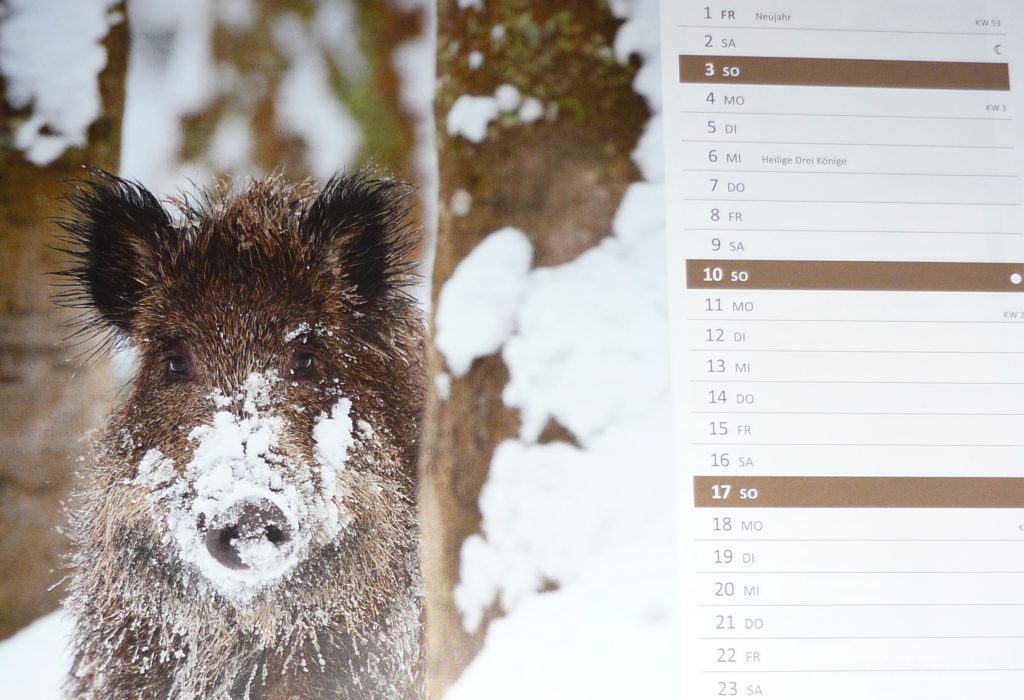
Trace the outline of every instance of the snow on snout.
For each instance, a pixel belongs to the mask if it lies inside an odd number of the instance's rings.
[[[239,392],[231,397],[217,390],[211,397],[215,408],[210,423],[195,428],[187,435],[195,450],[183,473],[155,492],[152,497],[170,504],[167,520],[169,532],[179,546],[184,560],[192,564],[221,592],[240,601],[283,577],[305,558],[312,540],[328,540],[336,537],[349,517],[339,505],[338,481],[353,441],[349,399],[340,398],[329,415],[321,414],[314,428],[315,453],[312,462],[285,445],[284,418],[276,414],[269,398],[274,385],[281,381],[276,372],[250,374]],[[160,450],[152,449],[143,457],[136,483],[153,488],[156,476],[170,473]],[[273,513],[267,522],[268,537],[255,536],[252,522],[239,522],[242,513]],[[226,409],[233,404],[241,406],[240,415]],[[226,562],[224,550],[229,547],[230,562]]]

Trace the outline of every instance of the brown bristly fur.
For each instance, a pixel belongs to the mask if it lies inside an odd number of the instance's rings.
[[[423,389],[423,328],[418,309],[404,289],[412,279],[403,261],[416,235],[406,224],[408,187],[362,173],[337,176],[321,188],[311,181],[288,183],[277,177],[254,181],[237,195],[227,186],[170,201],[169,210],[139,184],[96,171],[67,197],[75,211],[62,223],[74,261],[60,302],[83,310],[82,333],[107,333],[138,350],[139,366],[128,397],[113,414],[86,467],[69,517],[74,569],[67,606],[76,621],[73,673],[67,688],[76,698],[341,698],[351,700],[409,700],[422,697],[421,596],[415,499],[415,473]],[[233,397],[250,374],[263,372],[281,375],[268,401],[283,422],[280,440],[287,477],[316,483],[313,426],[343,396],[351,401],[351,422],[371,425],[350,450],[334,497],[351,519],[335,538],[315,533],[305,557],[287,576],[242,602],[222,594],[185,560],[167,529],[167,498],[157,497],[138,479],[141,460],[158,449],[182,476],[195,448],[189,432],[210,422],[214,409],[211,392]],[[298,351],[315,353],[315,372],[298,378],[292,364]],[[167,367],[169,354],[187,359],[187,379],[175,382]]]

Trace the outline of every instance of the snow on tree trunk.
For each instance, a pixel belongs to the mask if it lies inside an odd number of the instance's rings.
[[[627,188],[640,175],[630,157],[649,113],[643,99],[631,88],[638,63],[618,60],[613,44],[619,24],[606,5],[592,0],[554,4],[543,0],[484,1],[442,0],[438,14],[438,93],[435,105],[439,147],[440,213],[433,281],[436,343],[427,365],[436,385],[428,402],[422,458],[423,565],[427,588],[428,676],[434,697],[439,697],[480,650],[490,621],[503,612],[496,595],[480,620],[464,620],[452,595],[460,581],[460,555],[465,541],[481,529],[480,495],[500,445],[521,437],[523,449],[578,450],[582,438],[550,412],[522,415],[508,395],[510,375],[503,351],[517,332],[518,312],[527,291],[523,281],[541,276],[545,269],[575,261],[613,232],[612,221]],[[532,592],[555,590],[563,583],[556,578],[533,578],[523,584]],[[507,457],[518,448],[502,448]]]
[[[53,278],[45,275],[67,265],[64,254],[56,251],[58,230],[51,220],[62,211],[57,198],[68,189],[64,179],[82,176],[82,162],[115,171],[118,167],[129,33],[122,5],[101,0],[73,0],[65,7],[38,7],[29,2],[9,0],[0,6],[0,62],[0,229],[0,531],[8,535],[0,540],[0,639],[57,606],[63,588],[50,588],[61,579],[66,540],[57,530],[64,518],[60,503],[70,488],[76,456],[82,452],[81,437],[100,423],[114,395],[108,363],[96,360],[80,366],[90,346],[62,345],[70,315],[55,308]],[[47,45],[39,44],[39,23],[45,24]],[[74,128],[83,124],[81,136]]]

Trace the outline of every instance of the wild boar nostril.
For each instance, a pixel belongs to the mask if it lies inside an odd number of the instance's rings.
[[[218,545],[225,547],[231,546],[233,540],[238,539],[239,535],[237,527],[233,526],[221,529],[217,533]]]
[[[211,529],[207,531],[205,541],[206,547],[211,556],[222,565],[233,570],[244,570],[250,568],[240,558],[236,545],[238,538],[238,532],[237,527],[231,527]]]
[[[273,524],[268,524],[265,529],[265,538],[276,546],[288,541],[289,537],[277,526]]]

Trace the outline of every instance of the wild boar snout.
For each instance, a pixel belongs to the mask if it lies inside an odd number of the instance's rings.
[[[167,452],[180,454],[185,467],[167,472],[151,464],[156,457],[168,461],[159,450],[145,465],[135,483],[151,491],[153,482],[160,479],[155,516],[165,522],[183,560],[193,563],[201,575],[224,594],[242,603],[262,589],[279,583],[323,546],[337,542],[349,514],[342,504],[344,471],[355,442],[348,398],[336,396],[332,410],[312,414],[289,407],[283,399],[291,385],[271,371],[251,373],[245,380],[227,390],[216,389],[201,400],[212,411],[188,432],[185,452],[168,446]]]
[[[229,569],[236,570],[260,569],[269,566],[274,567],[291,554],[295,524],[280,507],[268,498],[243,499],[231,504],[215,517],[206,531],[205,542],[207,551],[218,562]]]

